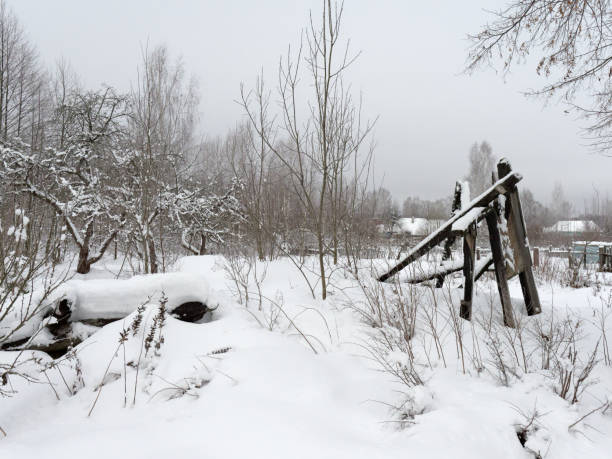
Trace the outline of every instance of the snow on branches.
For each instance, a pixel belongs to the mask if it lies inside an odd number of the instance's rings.
[[[13,145],[0,145],[0,152],[2,167],[2,179],[13,186],[17,192],[28,193],[49,205],[64,221],[68,231],[79,251],[79,264],[76,270],[80,273],[87,273],[91,265],[100,259],[125,222],[118,204],[119,198],[111,186],[112,165],[105,161],[103,166],[96,164],[96,155],[83,148],[73,147],[63,151],[48,149],[42,152],[30,153],[27,145],[17,143]],[[96,224],[101,232],[98,249],[90,255],[95,234]]]
[[[183,189],[173,196],[174,202],[170,210],[171,215],[182,231],[181,238],[181,243],[183,247],[194,254],[199,255],[205,254],[207,241],[216,244],[224,244],[226,236],[237,236],[236,227],[245,218],[237,196],[243,188],[242,183],[234,178],[227,190],[223,195],[213,194],[205,194],[201,191],[191,191]],[[199,239],[200,246],[196,247],[193,243],[194,239]]]

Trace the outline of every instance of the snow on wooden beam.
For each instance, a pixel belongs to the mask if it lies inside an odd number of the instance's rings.
[[[466,214],[458,220],[453,223],[451,230],[453,233],[457,233],[462,234],[466,231],[471,224],[478,221],[483,213],[487,209],[484,207],[474,207]]]
[[[463,270],[464,266],[463,260],[449,260],[438,266],[433,269],[421,271],[401,280],[403,282],[415,284],[439,278]],[[490,256],[481,259],[476,262],[475,275],[475,280],[478,280],[489,268],[492,264],[494,259]]]
[[[515,172],[510,172],[495,183],[481,194],[474,199],[464,208],[459,211],[437,230],[431,234],[413,248],[403,260],[390,270],[379,277],[379,281],[384,282],[414,261],[442,242],[452,234],[452,230],[453,224],[469,213],[473,208],[480,207],[485,207],[495,199],[500,194],[506,193],[515,188],[517,183],[522,179],[521,175]]]

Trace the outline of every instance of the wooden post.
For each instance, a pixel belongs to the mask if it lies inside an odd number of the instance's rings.
[[[476,225],[477,224],[472,223],[464,234],[463,250],[464,256],[464,264],[463,268],[464,280],[464,298],[461,302],[460,307],[460,317],[467,320],[471,320],[474,278],[475,258]]]
[[[455,187],[454,195],[452,204],[451,213],[452,218],[461,208],[461,202],[463,186],[462,182],[457,181]],[[444,250],[442,258],[442,263],[450,259],[452,255],[452,247],[456,238],[453,234],[446,239],[444,246]],[[436,288],[442,288],[445,279],[445,275],[440,275],[437,279],[436,284]]]
[[[604,246],[600,246],[599,249],[599,270],[600,272],[604,272],[606,267],[606,247]]]
[[[517,187],[514,183],[506,194],[506,207],[505,212],[508,223],[508,230],[511,236],[511,241],[514,245],[515,257],[517,264],[516,268],[518,272],[524,299],[528,315],[534,315],[541,312],[541,307],[538,293],[533,274],[531,256],[528,243],[527,234]],[[503,157],[498,163],[497,168],[500,179],[512,173],[511,167],[508,161]]]
[[[501,302],[504,322],[505,326],[515,327],[515,323],[513,314],[511,300],[506,275],[506,270],[505,261],[496,212],[492,210],[487,213],[486,219],[489,235],[494,266],[496,279]]]
[[[534,267],[539,267],[540,261],[539,253],[539,249],[538,247],[534,247],[533,252],[533,263]]]

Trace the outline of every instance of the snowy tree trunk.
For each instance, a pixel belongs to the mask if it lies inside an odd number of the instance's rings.
[[[155,243],[153,239],[154,238],[148,237],[147,239],[149,258],[149,272],[153,274],[158,272],[157,256],[156,252]]]
[[[86,274],[90,272],[91,265],[89,262],[89,247],[83,244],[79,249],[78,261],[77,266],[77,273],[82,274]]]
[[[94,224],[94,220],[92,219],[87,223],[85,231],[85,236],[78,246],[79,248],[79,255],[77,267],[77,273],[81,274],[85,274],[89,273],[91,264],[89,257],[90,245],[90,241],[93,234]]]
[[[201,233],[200,235],[201,239],[201,242],[199,251],[199,255],[205,255],[206,253],[206,238],[205,234]]]
[[[258,256],[259,261],[263,261],[265,260],[265,256],[263,248],[263,242],[262,240],[263,238],[260,230],[258,229],[255,236],[256,242],[256,248]]]

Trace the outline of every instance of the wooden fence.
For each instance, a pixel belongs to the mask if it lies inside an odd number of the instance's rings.
[[[533,258],[534,266],[538,267],[540,263],[540,257],[543,256],[547,258],[558,258],[567,259],[571,266],[576,264],[589,265],[597,264],[598,271],[605,272],[612,272],[612,245],[599,246],[595,257],[583,250],[541,248],[535,247],[533,250]]]
[[[608,272],[612,272],[612,246],[601,246],[599,249],[599,271]]]

